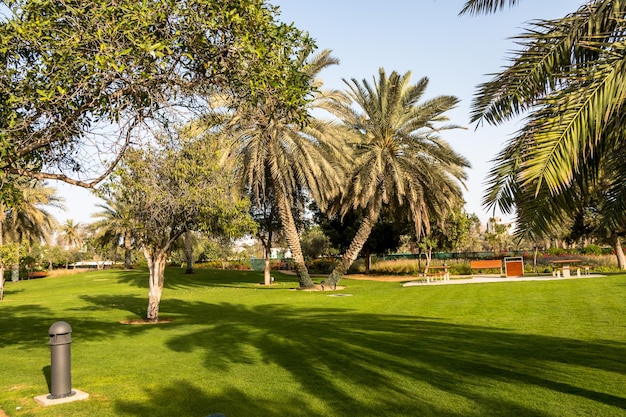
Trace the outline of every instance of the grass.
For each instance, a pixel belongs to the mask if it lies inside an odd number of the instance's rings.
[[[154,325],[124,325],[119,322],[144,316],[147,305],[146,271],[99,271],[6,284],[6,300],[0,304],[0,407],[8,416],[206,416],[214,412],[229,416],[505,416],[557,417],[578,416],[626,416],[626,275],[590,279],[412,287],[403,288],[400,284],[342,279],[345,290],[335,293],[291,291],[297,284],[294,277],[275,273],[276,286],[261,288],[262,273],[205,270],[189,277],[177,269],[168,270],[160,315],[173,321]],[[48,327],[60,319],[72,324],[72,386],[90,394],[89,400],[43,408],[32,399],[49,391],[45,376],[49,369]]]

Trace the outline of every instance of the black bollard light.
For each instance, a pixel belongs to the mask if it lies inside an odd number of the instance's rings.
[[[51,374],[50,395],[47,396],[48,399],[56,399],[69,397],[75,394],[71,389],[71,338],[72,328],[66,321],[60,321],[55,323],[49,328],[51,360]]]

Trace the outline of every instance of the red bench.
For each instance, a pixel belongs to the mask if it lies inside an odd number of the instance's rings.
[[[473,274],[473,270],[494,269],[499,269],[500,275],[503,273],[502,268],[502,260],[471,260],[470,263],[470,268]]]

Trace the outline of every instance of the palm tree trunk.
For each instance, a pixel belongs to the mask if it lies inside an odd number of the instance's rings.
[[[294,260],[295,268],[299,283],[300,289],[312,288],[316,286],[311,279],[305,264],[297,229],[289,203],[282,190],[275,186],[275,190],[279,216],[281,220],[284,230],[286,239]]]
[[[613,246],[617,259],[619,269],[622,270],[626,269],[626,257],[624,253],[623,248],[621,244],[621,240],[619,236],[615,231],[611,235],[611,239]]]
[[[161,299],[164,281],[164,273],[167,257],[167,253],[166,249],[154,249],[150,250],[144,247],[144,255],[148,264],[149,274],[149,285],[148,304],[146,318],[152,322],[158,322],[159,307]]]
[[[269,248],[268,250],[264,250],[264,285],[271,285],[271,270],[270,253]]]
[[[131,233],[132,232],[128,231],[124,233],[124,269],[132,269],[132,259],[131,255],[132,245],[132,238]]]
[[[338,264],[331,273],[325,282],[326,284],[334,287],[348,270],[357,258],[360,252],[371,233],[371,230],[378,220],[379,216],[380,210],[374,210],[371,206],[366,216],[360,226],[349,247]]]
[[[268,233],[268,237],[266,241],[263,237],[260,239],[263,245],[264,259],[264,285],[271,285],[271,264],[270,260],[272,241],[272,234],[271,229]]]

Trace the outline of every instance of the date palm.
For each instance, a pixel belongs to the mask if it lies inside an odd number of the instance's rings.
[[[518,38],[521,48],[513,55],[510,65],[480,86],[472,106],[472,121],[497,125],[521,114],[527,115],[525,125],[498,155],[488,178],[489,189],[482,202],[489,207],[499,206],[506,214],[517,208],[519,230],[539,234],[566,212],[572,212],[571,203],[579,189],[576,184],[588,184],[601,172],[612,172],[613,178],[606,192],[612,196],[606,208],[607,223],[615,222],[626,207],[624,183],[623,152],[615,152],[621,148],[624,134],[626,83],[626,1],[594,0],[585,2],[579,9],[559,19],[534,21]],[[479,13],[495,11],[504,5],[505,1],[467,1],[464,13]],[[510,5],[518,3],[511,0]]]
[[[124,248],[124,269],[132,269],[132,260],[131,256],[134,242],[133,233],[135,226],[135,222],[131,207],[120,199],[113,197],[104,199],[105,203],[96,206],[103,210],[92,215],[98,220],[90,226],[96,231],[96,238],[103,243],[114,243],[116,246],[121,240]]]
[[[337,139],[334,124],[310,117],[307,125],[301,124],[289,114],[283,113],[282,104],[268,94],[263,104],[250,108],[240,108],[227,123],[225,130],[229,138],[225,158],[236,159],[243,187],[251,193],[253,204],[260,205],[271,190],[286,239],[293,256],[300,287],[307,288],[314,286],[304,261],[294,211],[303,192],[314,199],[320,207],[324,207],[327,199],[338,192],[341,176],[336,160],[347,152],[341,148],[342,141]],[[327,49],[302,65],[309,80],[311,90],[307,112],[330,105],[336,97],[333,92],[319,90],[322,82],[316,77],[321,70],[338,62]]]
[[[17,202],[2,213],[2,242],[11,241],[17,244],[17,251],[24,241],[31,242],[46,240],[56,227],[56,220],[45,208],[52,207],[62,208],[62,199],[56,195],[56,189],[36,180],[20,179],[15,184],[21,196]],[[14,265],[12,281],[17,281],[19,277],[18,265]]]
[[[410,83],[411,72],[401,75],[394,71],[388,76],[381,67],[378,78],[372,85],[366,80],[344,81],[348,87],[347,94],[351,101],[336,112],[351,132],[350,141],[355,153],[354,169],[347,179],[347,188],[333,210],[344,215],[350,210],[363,208],[364,218],[352,242],[339,263],[326,281],[330,285],[335,285],[355,260],[363,247],[384,206],[396,207],[396,213],[405,213],[412,221],[417,237],[430,228],[430,218],[433,213],[443,214],[452,209],[462,197],[461,185],[466,178],[465,168],[470,166],[467,160],[456,153],[438,134],[443,130],[459,128],[455,125],[440,124],[448,121],[445,113],[456,106],[458,99],[452,96],[440,96],[421,102],[429,81],[424,77],[415,84]]]

